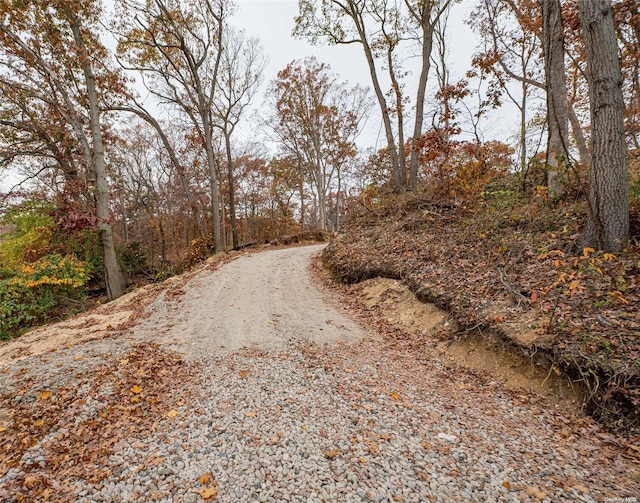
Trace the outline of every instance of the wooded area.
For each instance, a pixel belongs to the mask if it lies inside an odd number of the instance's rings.
[[[0,175],[11,183],[1,195],[0,258],[0,338],[13,337],[29,327],[83,308],[89,298],[117,299],[129,286],[162,279],[213,253],[315,229],[338,232],[355,207],[374,212],[385,196],[410,191],[441,205],[470,208],[500,190],[530,202],[551,219],[569,206],[576,209],[571,252],[580,255],[585,247],[609,253],[634,253],[637,236],[630,220],[640,206],[638,165],[627,166],[640,147],[640,10],[633,0],[533,1],[479,0],[468,22],[480,40],[473,63],[464,79],[455,81],[448,66],[448,48],[460,41],[447,30],[452,1],[300,0],[293,36],[318,44],[357,44],[369,69],[372,91],[343,81],[326,64],[312,57],[290,63],[269,83],[263,82],[267,57],[258,40],[231,26],[232,1],[118,0],[110,11],[98,0],[0,2],[0,84],[4,98],[0,107]],[[512,138],[485,139],[492,112],[506,102],[517,108],[519,125]],[[261,85],[266,95],[254,142],[238,142],[236,133],[256,101]],[[378,151],[356,143],[365,121],[379,118],[386,146]],[[406,67],[409,54],[419,64],[413,72]]]

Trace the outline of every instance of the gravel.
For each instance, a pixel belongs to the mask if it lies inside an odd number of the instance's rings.
[[[438,387],[429,382],[408,383],[395,362],[384,357],[375,365],[361,360],[343,347],[340,366],[333,360],[338,352],[335,348],[325,362],[322,349],[310,359],[308,346],[301,351],[295,347],[277,354],[246,351],[211,360],[197,383],[198,396],[174,418],[162,420],[155,434],[120,441],[108,465],[119,470],[100,485],[79,484],[79,502],[108,501],[200,501],[198,492],[216,482],[217,502],[342,501],[350,502],[425,501],[601,501],[605,494],[626,494],[612,482],[607,493],[595,488],[586,494],[570,485],[586,490],[599,473],[588,457],[575,452],[569,458],[554,447],[554,428],[528,408],[516,405],[507,391],[488,394],[483,384],[468,376],[473,389],[438,394]],[[422,369],[440,380],[453,377],[441,368],[427,365]],[[201,484],[199,478],[211,472],[212,482]]]
[[[77,502],[195,502],[204,500],[226,502],[535,502],[602,502],[606,498],[632,498],[640,494],[639,469],[626,450],[606,442],[607,437],[591,420],[567,416],[533,405],[490,379],[429,359],[429,353],[414,354],[375,335],[366,334],[327,304],[317,305],[319,294],[307,279],[297,278],[317,312],[306,321],[322,317],[322,327],[315,321],[299,335],[286,320],[295,315],[302,324],[299,302],[283,297],[277,306],[272,300],[280,294],[254,287],[265,299],[250,297],[247,302],[268,307],[263,318],[256,310],[251,334],[245,339],[225,328],[222,344],[210,326],[206,334],[187,329],[186,320],[178,321],[160,336],[152,331],[177,312],[198,312],[198,303],[214,281],[233,288],[216,274],[198,277],[189,290],[190,299],[171,306],[164,301],[156,303],[143,329],[99,342],[89,344],[31,360],[26,375],[40,383],[36,390],[73,383],[81,369],[121,358],[132,339],[153,338],[181,351],[200,371],[188,385],[192,393],[146,431],[123,435],[95,468],[108,469],[106,477],[70,481]],[[61,432],[55,430],[27,451],[18,466],[0,470],[0,500],[18,501],[2,492],[3,485],[24,476],[30,469],[50,466],[43,446]],[[281,267],[287,267],[286,252],[306,262],[317,248],[301,252],[282,250],[270,257],[250,256],[246,260],[271,260],[276,255]],[[90,421],[101,409],[101,401],[87,397],[76,421]],[[286,274],[276,273],[259,262],[252,269],[282,279],[278,291],[288,291]],[[6,397],[13,386],[6,371],[0,389]],[[328,345],[318,334],[331,327]],[[286,303],[296,304],[297,315],[287,311]],[[345,342],[339,342],[337,335],[342,326]],[[267,344],[260,345],[263,330]],[[86,355],[83,368],[79,356]],[[232,327],[243,326],[235,319]],[[29,400],[27,395],[12,400]]]

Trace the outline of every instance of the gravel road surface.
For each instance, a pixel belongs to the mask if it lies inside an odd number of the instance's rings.
[[[328,301],[310,278],[308,264],[320,245],[247,254],[215,270],[204,269],[183,285],[180,292],[162,294],[151,303],[138,326],[106,338],[4,365],[0,372],[1,413],[15,421],[0,436],[0,446],[8,430],[20,457],[14,461],[0,461],[0,501],[158,502],[538,502],[578,502],[631,501],[640,494],[640,467],[625,441],[608,434],[588,418],[568,416],[543,408],[532,395],[507,390],[487,377],[433,360],[428,351],[417,355],[362,327]],[[47,431],[25,437],[35,426],[39,417]],[[27,445],[19,444],[20,439],[34,439]]]

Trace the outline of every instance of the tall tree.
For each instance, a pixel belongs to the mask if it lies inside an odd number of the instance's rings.
[[[398,145],[396,141],[396,131],[393,125],[390,112],[392,108],[389,104],[379,76],[379,69],[376,63],[376,56],[374,52],[376,41],[375,31],[369,26],[371,23],[370,10],[374,3],[364,0],[324,0],[317,2],[310,0],[299,0],[299,15],[296,19],[295,35],[306,37],[313,43],[325,40],[332,45],[357,43],[361,45],[368,67],[374,91],[382,117],[388,149],[391,161],[395,186],[397,190],[403,190],[406,173],[406,167],[401,163],[399,151],[405,145]],[[382,6],[388,3],[384,0]],[[396,103],[396,107],[403,103]]]
[[[481,45],[473,60],[473,66],[494,81],[494,85],[517,107],[519,115],[518,147],[519,153],[519,170],[522,175],[526,172],[529,159],[529,148],[527,142],[530,126],[530,104],[539,92],[545,90],[542,73],[543,69],[538,63],[540,48],[539,31],[535,27],[538,11],[535,5],[520,5],[504,0],[482,0],[476,8],[468,22],[481,38]],[[510,84],[515,80],[516,86]]]
[[[208,234],[201,216],[200,208],[191,188],[186,170],[177,153],[175,147],[165,126],[145,108],[142,104],[131,98],[132,104],[116,104],[111,109],[115,111],[121,111],[133,113],[152,127],[153,127],[160,139],[169,157],[170,161],[178,176],[181,185],[190,206],[200,237],[204,237]]]
[[[232,148],[232,136],[244,112],[250,104],[262,81],[262,77],[266,62],[263,51],[257,40],[246,37],[244,33],[228,30],[225,36],[216,95],[213,104],[216,120],[215,126],[220,129],[223,136],[226,161],[229,193],[229,208],[230,224],[232,235],[232,247],[237,248],[239,244],[236,217],[234,172],[234,162]]]
[[[415,109],[415,119],[413,133],[413,142],[422,137],[425,111],[426,88],[429,76],[431,56],[436,29],[437,25],[446,26],[446,18],[454,0],[442,0],[438,1],[428,0],[405,0],[405,4],[410,14],[410,18],[417,29],[421,60],[421,67],[416,94]],[[419,161],[419,149],[413,147],[411,151],[409,170],[409,187],[413,189],[417,188],[417,181]]]
[[[51,115],[63,121],[79,147],[86,172],[88,185],[92,189],[103,260],[103,270],[108,300],[114,299],[123,294],[125,282],[116,254],[113,232],[109,222],[109,192],[100,99],[120,85],[119,77],[104,66],[108,58],[106,50],[99,40],[98,29],[101,8],[99,2],[91,1],[80,3],[64,0],[54,3],[36,0],[21,3],[19,8],[11,2],[0,3],[0,43],[19,83],[23,82]],[[64,162],[60,165],[68,177],[71,173]],[[52,143],[50,152],[55,156],[55,149]],[[98,76],[96,68],[101,70]]]
[[[609,251],[619,251],[626,246],[629,236],[629,190],[624,123],[624,103],[622,93],[622,81],[612,7],[608,0],[581,0],[579,4],[581,21],[587,57],[592,133],[592,160],[590,174],[590,217],[582,239],[584,246],[592,246]]]
[[[314,58],[307,58],[304,62],[294,61],[279,73],[272,87],[271,94],[276,113],[275,131],[284,150],[297,159],[298,165],[310,179],[317,197],[319,229],[327,229],[326,201],[331,185],[340,170],[357,152],[355,140],[359,132],[359,126],[366,116],[370,107],[370,101],[367,97],[367,90],[357,86],[351,88],[337,82],[336,77],[330,73],[327,65],[320,63]]]
[[[564,59],[565,55],[561,5],[559,0],[542,0],[542,31],[545,71],[547,114],[547,126],[548,130],[546,155],[547,179],[550,194],[557,195],[561,192],[560,173],[562,162],[567,163],[568,154],[568,106],[565,67]]]
[[[188,118],[197,133],[203,149],[210,178],[214,244],[217,253],[223,249],[223,237],[221,232],[219,163],[215,146],[214,134],[215,122],[213,106],[223,53],[223,44],[226,21],[231,12],[227,0],[205,0],[195,3],[178,0],[119,0],[121,24],[114,29],[121,34],[118,46],[119,55],[127,62],[128,68],[138,71],[142,74],[148,90],[163,104],[177,109]]]

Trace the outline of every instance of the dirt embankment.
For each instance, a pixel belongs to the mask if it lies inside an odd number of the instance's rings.
[[[508,345],[495,333],[488,331],[480,334],[474,331],[465,333],[450,314],[430,302],[421,302],[402,281],[378,277],[361,282],[349,287],[347,291],[364,309],[372,311],[387,323],[405,333],[411,346],[430,352],[434,351],[446,362],[478,371],[514,390],[526,391],[528,402],[544,401],[550,405],[574,412],[578,411],[582,398],[579,388],[530,356],[524,351],[516,351],[513,344]]]
[[[505,366],[499,361],[494,365],[489,362],[491,349],[497,346],[508,360],[507,367],[530,367],[548,385],[559,386],[562,394],[573,395],[571,388],[580,389],[587,412],[618,431],[634,436],[640,429],[640,300],[640,254],[633,250],[613,256],[588,249],[575,254],[578,224],[583,209],[579,205],[550,207],[515,196],[506,190],[470,206],[438,204],[421,195],[405,195],[364,209],[352,218],[340,236],[324,250],[323,259],[338,280],[346,284],[356,284],[377,278],[397,280],[421,302],[431,304],[447,313],[451,321],[446,329],[439,328],[436,333],[449,347],[448,352],[473,364],[474,359],[483,366]]]

